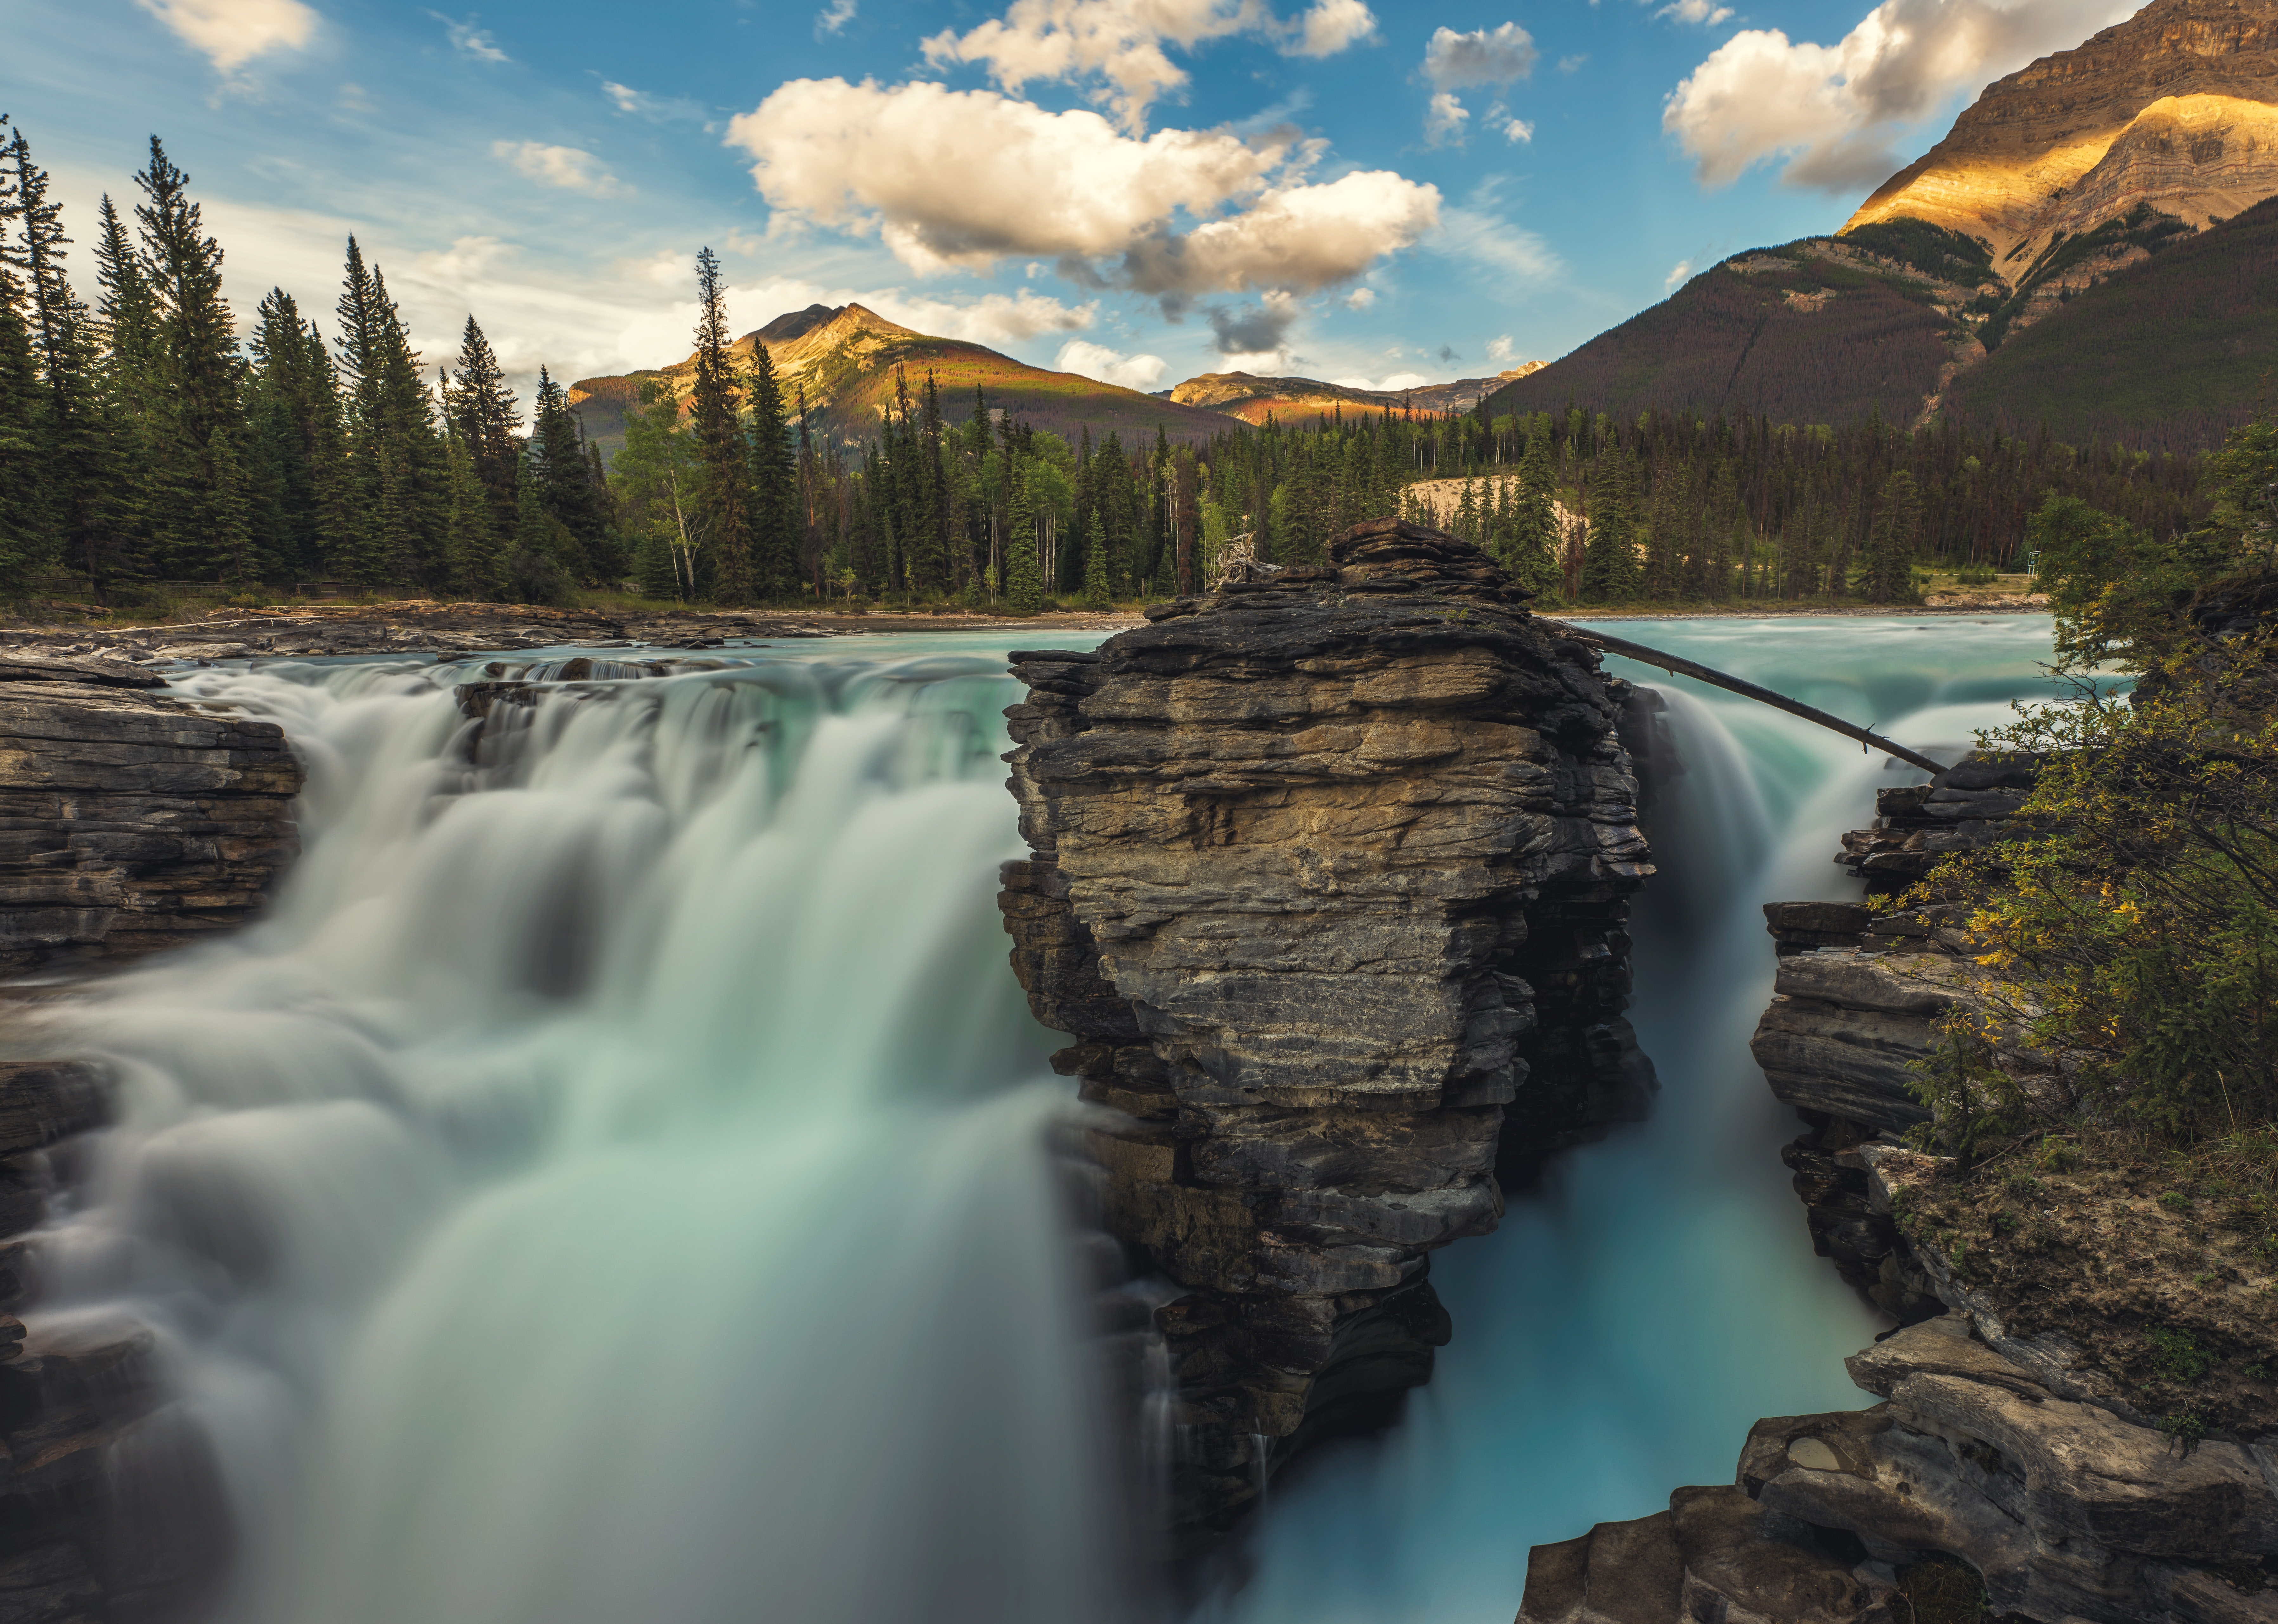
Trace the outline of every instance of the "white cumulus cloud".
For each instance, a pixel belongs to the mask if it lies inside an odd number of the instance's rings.
[[[276,50],[305,48],[313,34],[318,15],[299,0],[138,0],[140,4],[188,45],[207,57],[218,71],[230,74],[253,58]]]
[[[1471,116],[1453,93],[1436,92],[1431,96],[1424,127],[1427,142],[1435,145],[1461,141],[1464,124]]]
[[[1286,23],[1262,0],[1015,0],[1001,19],[990,19],[962,34],[951,28],[922,42],[929,63],[985,64],[1000,88],[1015,92],[1032,81],[1092,82],[1094,98],[1112,107],[1126,129],[1143,131],[1151,104],[1186,86],[1189,75],[1170,59],[1166,45],[1189,50],[1209,40],[1242,34],[1267,37],[1288,54],[1319,57],[1334,54],[1373,33],[1376,20],[1362,0],[1320,0],[1301,18]]]
[[[610,172],[594,155],[579,149],[537,142],[500,140],[493,143],[493,155],[507,159],[519,172],[540,183],[598,197],[619,196],[630,190]]]
[[[1393,393],[1429,385],[1432,380],[1425,375],[1410,371],[1403,371],[1391,374],[1381,379],[1373,379],[1359,375],[1344,376],[1328,381],[1340,387]]]
[[[730,125],[729,141],[753,154],[758,188],[782,220],[877,233],[897,256],[921,275],[956,267],[985,270],[1005,256],[1039,256],[1147,294],[1178,294],[1278,287],[1312,290],[1349,278],[1428,232],[1439,218],[1439,191],[1387,172],[1354,172],[1327,184],[1304,179],[1320,148],[1285,133],[1248,139],[1229,132],[1163,131],[1136,139],[1084,109],[1054,112],[992,92],[916,83],[889,87],[837,79],[791,80]]]
[[[1664,293],[1673,292],[1691,277],[1693,268],[1692,261],[1687,259],[1678,263],[1668,274],[1664,280]]]
[[[1508,141],[1515,143],[1531,143],[1534,133],[1534,126],[1531,122],[1513,118],[1503,126],[1503,133]]]
[[[1377,296],[1374,290],[1366,286],[1355,287],[1348,295],[1343,301],[1348,309],[1357,311],[1365,310],[1375,303]]]
[[[1299,19],[1294,36],[1283,48],[1288,55],[1319,57],[1334,55],[1374,34],[1377,22],[1370,9],[1359,0],[1319,0]]]
[[[1713,4],[1713,0],[1671,0],[1670,4],[1663,6],[1655,15],[1672,18],[1677,21],[1713,27],[1730,19],[1735,13],[1731,7]]]
[[[1023,288],[1015,294],[990,294],[973,299],[951,301],[891,294],[882,294],[871,307],[897,323],[932,335],[987,344],[1025,341],[1047,333],[1089,329],[1097,316],[1096,301],[1073,307]]]
[[[1064,345],[1053,364],[1055,369],[1145,393],[1157,388],[1168,368],[1165,358],[1150,354],[1127,355],[1102,345],[1078,339]]]
[[[1785,181],[1794,185],[1844,193],[1878,183],[1901,165],[1891,145],[1898,126],[1927,116],[1957,91],[1978,88],[2052,50],[2068,48],[2136,9],[2126,0],[1885,0],[1832,46],[1793,41],[1781,30],[1748,29],[1734,34],[1674,88],[1664,105],[1663,127],[1694,160],[1698,178],[1705,187],[1726,186],[1756,163],[1785,156]]]
[[[818,38],[838,34],[856,14],[858,0],[832,0],[831,4],[815,17],[815,31]]]

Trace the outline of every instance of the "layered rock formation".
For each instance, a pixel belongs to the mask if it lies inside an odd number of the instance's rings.
[[[1214,410],[1259,425],[1270,416],[1287,422],[1329,415],[1348,408],[1441,412],[1469,411],[1485,396],[1549,364],[1532,360],[1490,377],[1467,378],[1403,389],[1380,389],[1299,377],[1263,377],[1242,372],[1197,375],[1173,386],[1165,397],[1177,403]]]
[[[1169,603],[1093,653],[1016,653],[1029,699],[1008,713],[1019,748],[1008,758],[1031,858],[1007,866],[1003,900],[1020,978],[1040,1019],[1079,1040],[1058,1058],[1106,1117],[1095,1132],[1105,1226],[1178,1292],[1155,1316],[1168,1341],[1183,1446],[1174,1465],[1176,1518],[1196,1538],[1228,1526],[1288,1455],[1317,1437],[1382,1423],[1404,1390],[1424,1380],[1449,1327],[1426,1276],[1430,1250],[1493,1227],[1502,1211],[1500,1178],[1525,1178],[1545,1152],[1639,1109],[1651,1078],[1620,1015],[1628,992],[1626,902],[1649,870],[1617,720],[1628,687],[1599,673],[1593,653],[1530,616],[1519,591],[1478,550],[1443,534],[1386,520],[1344,533],[1326,568],[1258,568],[1212,597]]]
[[[1919,218],[1991,244],[1997,270],[2014,285],[2059,235],[2077,236],[2144,202],[2197,227],[2231,215],[2278,190],[2278,3],[2268,0],[2155,0],[2136,15],[2068,50],[2042,58],[1989,87],[1935,148],[1876,190],[1842,229],[1899,218]]]
[[[116,664],[14,659],[0,659],[0,976],[17,974],[58,960],[123,959],[242,923],[260,904],[272,877],[298,848],[289,804],[302,784],[302,771],[277,725],[217,713],[152,693],[164,679]]]
[[[1533,1552],[1521,1618],[1527,1624],[1676,1624],[1707,1620],[1904,1621],[1925,1616],[1934,1581],[1963,1611],[2053,1624],[2268,1624],[2278,1620],[2278,1390],[2268,1367],[2274,1261],[2178,1196],[2154,1202],[2127,1167],[2082,1170],[2063,1147],[1996,1177],[1961,1180],[1953,1163],[1892,1142],[1923,1113],[1907,1088],[1952,1009],[1975,1014],[1999,1065],[2029,1093],[2063,1091],[2063,1079],[2015,1041],[2016,1015],[1982,977],[1957,919],[1938,906],[1878,913],[1854,903],[1768,905],[1779,958],[1777,994],[1754,1041],[1773,1090],[1812,1125],[1786,1152],[1818,1250],[1904,1327],[1846,1363],[1856,1384],[1883,1401],[1864,1411],[1763,1420],[1750,1431],[1733,1486],[1678,1490],[1668,1512]],[[1895,892],[1922,876],[1941,854],[1997,839],[2030,788],[2031,761],[1974,758],[1921,787],[1883,792],[1877,827],[1844,836],[1843,861],[1875,891]]]
[[[1854,1383],[1883,1401],[1864,1411],[1767,1419],[1750,1430],[1732,1486],[1678,1490],[1670,1511],[1532,1552],[1520,1624],[1696,1624],[1706,1620],[1903,1621],[1922,1616],[1900,1588],[1927,1556],[1960,1558],[1983,1580],[1984,1615],[2106,1624],[2266,1624],[2278,1615],[2278,1449],[2211,1441],[2190,1448],[2095,1405],[2071,1401],[1984,1343],[1968,1317],[1958,1314],[1914,1325],[1846,1361]]]
[[[27,1326],[13,1315],[36,1289],[40,1254],[27,1232],[42,1223],[52,1176],[49,1160],[73,1137],[107,1120],[107,1090],[91,1068],[70,1064],[0,1062],[0,1619],[51,1624],[174,1616],[226,1557],[219,1485],[213,1481],[210,1458],[166,1400],[157,1366],[157,1337],[123,1315],[49,1315]]]

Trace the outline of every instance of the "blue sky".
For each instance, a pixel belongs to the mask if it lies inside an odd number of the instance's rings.
[[[162,134],[223,244],[240,316],[274,283],[328,323],[348,232],[380,262],[430,361],[447,361],[470,309],[517,374],[576,377],[676,361],[689,349],[693,252],[708,242],[726,262],[739,332],[807,302],[859,300],[898,321],[1144,388],[1235,366],[1374,383],[1472,376],[1563,354],[1731,251],[1836,228],[1874,184],[1932,142],[1986,81],[2129,13],[2110,0],[1896,0],[1727,6],[1715,0],[1571,0],[1395,6],[1380,0],[706,0],[641,8],[570,1],[469,10],[329,0],[9,0],[0,98],[58,180],[88,279],[96,196],[128,201],[149,133]]]

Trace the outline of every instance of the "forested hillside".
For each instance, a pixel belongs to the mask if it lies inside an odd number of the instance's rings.
[[[1911,423],[1968,336],[1941,303],[1969,296],[1929,277],[1815,240],[1737,257],[1695,278],[1669,299],[1601,335],[1557,362],[1496,391],[1487,400],[1491,414],[1563,410],[1571,406],[1625,417],[1648,408],[1708,414],[1744,412],[1784,423],[1841,424],[1879,414],[1885,422]]]
[[[2273,404],[2267,383],[2271,357],[2278,352],[2278,198],[2273,198],[2078,292],[2039,322],[2009,336],[1983,364],[1957,377],[1945,399],[1947,414],[2016,430],[2045,424],[2060,438],[2083,444],[2099,438],[2169,451],[2212,450],[2228,432]]]

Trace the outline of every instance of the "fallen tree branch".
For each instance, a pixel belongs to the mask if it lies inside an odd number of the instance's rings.
[[[1579,642],[1678,675],[1682,675],[1785,712],[1867,744],[1935,774],[1946,771],[1943,765],[1873,732],[1775,691],[1688,660],[1597,631],[1545,618],[1544,624]]]

